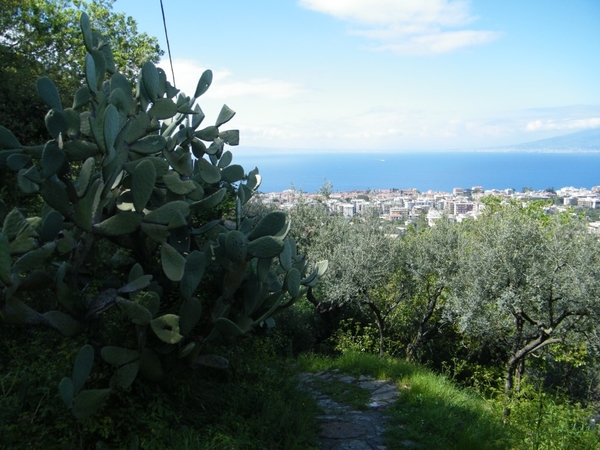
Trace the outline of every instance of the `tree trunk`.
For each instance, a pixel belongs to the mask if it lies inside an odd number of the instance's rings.
[[[549,339],[548,334],[542,333],[536,338],[529,341],[520,347],[517,340],[513,346],[512,354],[506,365],[505,384],[506,405],[503,412],[504,416],[510,415],[510,410],[508,407],[508,403],[512,395],[514,388],[514,378],[518,375],[517,393],[520,389],[520,385],[521,377],[525,369],[525,361],[527,356],[531,353],[552,344],[562,342],[562,339],[558,338]],[[521,336],[520,329],[518,336]]]
[[[428,305],[423,317],[419,320],[419,325],[416,336],[407,348],[406,357],[407,362],[411,362],[414,357],[416,350],[423,340],[425,336],[430,331],[425,331],[426,325],[433,315],[437,305],[438,300],[444,289],[443,285],[442,287],[435,288],[434,292],[430,292],[429,286],[427,289]]]
[[[323,342],[330,338],[333,332],[336,328],[337,321],[336,319],[338,310],[333,306],[328,307],[322,302],[317,299],[314,294],[311,287],[309,287],[306,296],[309,302],[315,306],[315,309],[323,323],[323,328],[318,333],[316,337],[316,343],[318,344]]]
[[[411,363],[415,355],[416,350],[423,340],[426,333],[424,330],[425,326],[425,322],[420,322],[417,333],[415,337],[412,341],[407,347],[406,352],[406,361]]]
[[[510,411],[509,403],[512,396],[514,381],[515,374],[519,360],[515,360],[512,356],[511,359],[507,364],[506,372],[505,377],[505,404],[503,410],[503,415],[506,419],[510,415]]]
[[[383,357],[385,353],[384,350],[384,330],[385,322],[379,310],[373,303],[369,302],[368,304],[375,317],[375,319],[379,334],[379,355]]]
[[[519,393],[521,389],[521,383],[525,370],[525,356],[518,362],[516,373],[517,377],[516,392]]]

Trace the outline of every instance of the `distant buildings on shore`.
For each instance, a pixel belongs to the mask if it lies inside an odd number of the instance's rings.
[[[258,195],[265,204],[275,205],[282,210],[291,209],[301,199],[309,203],[324,203],[331,211],[342,214],[348,218],[360,216],[378,216],[383,219],[398,223],[399,226],[406,226],[415,221],[425,219],[430,226],[443,216],[458,222],[463,220],[476,218],[486,206],[480,200],[490,195],[499,197],[506,201],[511,200],[523,201],[544,200],[551,200],[550,210],[561,211],[574,206],[596,209],[600,208],[600,185],[590,189],[584,188],[564,187],[555,191],[550,189],[541,191],[525,189],[521,192],[517,192],[513,189],[496,190],[498,189],[486,190],[481,186],[475,186],[469,189],[455,188],[452,193],[440,191],[431,191],[421,192],[416,189],[403,189],[333,192],[326,196],[322,194],[309,194],[293,190]],[[600,232],[600,222],[595,227],[593,222],[590,227]]]

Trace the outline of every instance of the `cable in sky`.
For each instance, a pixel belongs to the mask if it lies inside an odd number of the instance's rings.
[[[162,0],[160,0],[161,9],[163,21],[164,28],[168,51],[170,64],[172,73],[173,83],[173,87],[177,88],[176,87],[175,77],[174,70],[172,60],[170,45],[168,35],[167,27],[164,9]]]

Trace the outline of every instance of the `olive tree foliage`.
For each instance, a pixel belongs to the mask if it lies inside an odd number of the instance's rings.
[[[0,124],[10,129],[20,141],[26,144],[32,144],[46,138],[43,116],[46,112],[46,107],[36,93],[36,79],[46,75],[54,81],[64,103],[72,103],[70,96],[79,87],[84,76],[83,69],[86,51],[80,44],[80,31],[77,25],[81,12],[86,12],[95,26],[96,37],[101,35],[111,46],[113,63],[128,80],[135,79],[146,61],[157,62],[163,53],[156,38],[139,32],[135,20],[125,14],[112,11],[113,0],[0,0],[0,78],[3,82],[0,88]]]
[[[411,233],[403,239],[401,253],[403,263],[401,267],[406,281],[403,286],[406,290],[401,308],[405,313],[404,325],[407,329],[409,340],[406,347],[406,358],[410,361],[415,357],[424,341],[435,331],[449,323],[444,319],[443,314],[452,285],[453,280],[460,271],[459,253],[461,249],[461,228],[459,224],[449,222],[445,220],[439,220],[435,226]]]
[[[510,394],[515,387],[515,380],[524,371],[527,357],[540,355],[542,350],[563,344],[592,332],[600,311],[600,251],[598,240],[588,233],[584,222],[566,213],[551,216],[544,213],[540,207],[512,204],[494,206],[489,214],[466,226],[465,242],[461,250],[461,269],[457,274],[446,316],[450,320],[455,320],[462,332],[469,336],[503,343],[507,352],[505,364],[505,393]]]
[[[355,308],[372,317],[378,329],[380,337],[380,353],[384,350],[385,322],[388,313],[387,298],[375,294],[375,290],[393,274],[398,261],[396,249],[398,243],[382,229],[378,220],[357,218],[349,221],[340,215],[328,212],[326,205],[322,201],[308,202],[301,200],[290,213],[293,225],[291,234],[301,247],[306,249],[308,258],[313,261],[328,260],[328,269],[315,290],[309,289],[307,297],[321,311],[344,307]]]

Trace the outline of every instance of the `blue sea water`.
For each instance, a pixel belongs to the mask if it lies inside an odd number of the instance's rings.
[[[257,166],[262,177],[261,192],[277,192],[294,187],[305,192],[314,192],[322,186],[325,180],[332,182],[334,191],[401,188],[402,189],[415,188],[421,191],[434,190],[450,192],[454,187],[467,188],[480,185],[485,189],[500,189],[513,188],[519,191],[525,186],[534,189],[559,188],[569,186],[589,188],[600,185],[600,153],[553,153],[481,152],[347,153],[289,153],[255,154],[241,148],[233,150],[235,163],[240,164],[248,171]]]

